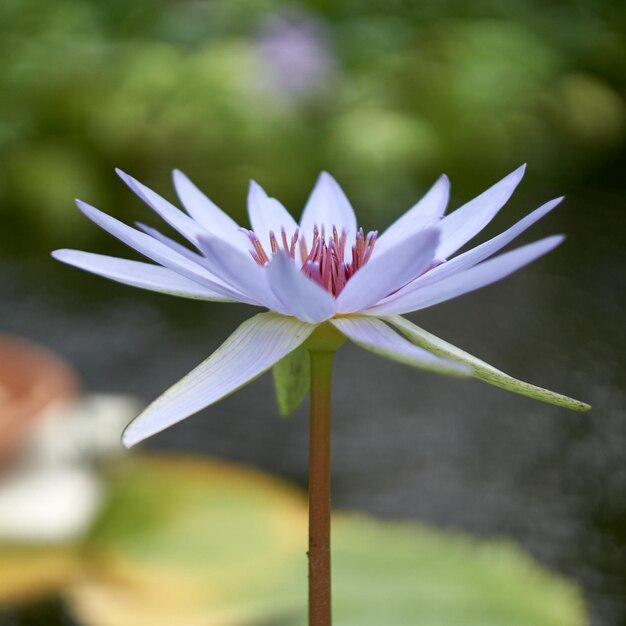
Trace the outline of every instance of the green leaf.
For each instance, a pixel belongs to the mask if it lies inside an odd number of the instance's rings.
[[[400,316],[390,316],[383,319],[397,328],[413,343],[437,355],[469,366],[472,370],[473,376],[483,381],[506,390],[555,405],[578,411],[587,411],[591,409],[590,405],[583,402],[555,392],[518,380],[447,342],[424,330]]]
[[[303,494],[281,481],[256,472],[221,463],[171,456],[135,456],[110,481],[111,502],[84,551],[87,561],[79,581],[64,592],[73,615],[85,626],[168,626],[172,624],[236,626],[258,625],[306,626],[306,580],[307,507]],[[361,515],[341,514],[333,517],[333,556],[334,622],[337,626],[455,626],[582,626],[586,623],[584,607],[578,587],[542,568],[510,541],[480,541],[463,534],[434,529],[418,523],[381,521]]]
[[[84,547],[87,574],[82,583],[67,590],[65,597],[82,626],[170,626],[174,624],[188,626],[249,626],[258,623],[289,625],[289,616],[306,613],[306,500],[301,492],[288,484],[263,474],[222,463],[172,455],[136,455],[112,475],[109,484],[110,504]]]
[[[310,388],[310,367],[308,350],[302,347],[293,351],[276,364],[273,368],[273,378],[277,404],[281,415],[287,416],[297,409],[304,399]]]
[[[584,607],[580,594],[574,585],[540,567],[509,540],[480,541],[460,533],[438,530],[418,523],[381,521],[358,515],[342,515],[333,520],[334,561],[333,578],[335,598],[334,611],[337,626],[414,626],[420,624],[431,626],[581,626],[586,623]]]

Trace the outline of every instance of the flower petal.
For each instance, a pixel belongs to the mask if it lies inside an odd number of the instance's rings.
[[[421,309],[438,304],[498,281],[550,251],[563,242],[564,236],[552,236],[516,249],[484,262],[469,269],[455,274],[447,278],[424,287],[415,289],[404,295],[397,297],[393,296],[387,300],[369,309],[366,313],[378,316],[383,315],[400,314]]]
[[[341,313],[350,313],[359,311],[375,304],[419,276],[428,268],[432,261],[439,241],[439,231],[435,229],[427,229],[412,234],[378,256],[372,258],[350,278],[337,299],[337,310]]]
[[[122,440],[125,446],[129,447],[152,435],[157,433],[227,396],[259,376],[304,342],[314,330],[315,326],[273,313],[268,312],[257,315],[243,323],[211,356],[156,400],[125,429]]]
[[[334,318],[331,323],[341,332],[359,346],[386,358],[411,366],[453,376],[462,376],[471,374],[471,370],[465,366],[440,358],[410,343],[383,322],[375,318],[359,316]]]
[[[118,168],[116,172],[119,176],[135,194],[147,204],[163,219],[171,226],[192,243],[197,246],[198,237],[204,230],[200,225],[176,207],[152,190]]]
[[[95,208],[77,199],[77,206],[86,216],[99,226],[132,248],[156,262],[180,274],[193,281],[203,285],[227,298],[231,298],[238,301],[254,304],[236,291],[216,281],[209,271],[146,234],[138,231]]]
[[[399,316],[390,316],[383,319],[397,328],[413,343],[443,358],[449,359],[469,366],[474,377],[501,388],[512,392],[559,406],[580,411],[590,410],[591,406],[585,403],[514,378],[479,359],[433,335]]]
[[[268,280],[270,288],[285,310],[300,320],[311,323],[319,323],[328,319],[335,314],[335,300],[333,296],[296,268],[293,260],[283,251],[279,250],[270,261],[267,268]]]
[[[198,283],[192,281],[167,268],[146,263],[74,250],[63,249],[54,251],[52,255],[55,259],[73,266],[127,285],[177,296],[205,300],[229,302],[234,301]]]
[[[142,231],[174,251],[195,263],[201,264],[203,257],[199,253],[194,251],[165,235],[156,229],[141,222],[135,222],[135,225]]]
[[[281,229],[284,227],[289,244],[298,226],[294,219],[283,205],[277,200],[268,196],[261,186],[251,180],[248,196],[248,213],[252,229],[259,238],[267,254],[271,252],[270,239],[270,230],[280,242],[281,236]]]
[[[301,231],[306,238],[306,242],[310,245],[314,227],[324,228],[327,237],[331,234],[334,225],[338,231],[345,229],[348,234],[348,250],[356,236],[357,228],[357,221],[353,210],[346,196],[338,184],[331,175],[326,172],[322,172],[308,200],[303,212],[300,223]]]
[[[440,259],[446,259],[483,229],[495,216],[502,207],[508,200],[523,177],[525,170],[525,164],[472,200],[445,217],[440,224],[442,235],[441,241],[436,256]]]
[[[509,243],[553,209],[562,201],[562,197],[550,201],[529,214],[506,231],[482,244],[439,265],[403,288],[394,294],[395,298],[444,279],[452,275],[470,268],[489,257]]]
[[[290,309],[286,309],[278,300],[269,286],[267,269],[257,264],[250,255],[232,246],[223,240],[207,233],[199,238],[199,246],[205,257],[204,261],[208,269],[226,283],[244,295],[274,311],[287,315],[291,315]]]
[[[447,176],[442,175],[422,198],[410,209],[393,223],[377,238],[374,255],[378,255],[383,251],[414,233],[437,224],[445,211],[448,202],[450,189],[450,182]]]
[[[173,177],[174,186],[181,202],[191,217],[208,231],[217,236],[230,241],[233,237],[237,236],[240,226],[214,203],[180,170],[173,170]]]

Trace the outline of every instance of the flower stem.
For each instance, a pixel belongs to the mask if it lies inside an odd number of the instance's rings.
[[[311,390],[309,464],[309,626],[331,626],[331,564],[330,541],[330,416],[332,367],[334,350],[310,350]]]

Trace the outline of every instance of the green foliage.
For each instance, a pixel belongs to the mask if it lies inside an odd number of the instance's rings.
[[[285,357],[274,366],[272,370],[275,393],[279,411],[282,416],[288,416],[299,407],[309,391],[310,385],[310,365],[308,351],[303,348],[299,348]]]
[[[319,25],[321,47],[332,60],[332,68],[305,92],[294,93],[276,88],[268,79],[268,62],[259,49],[259,36],[272,15],[294,16],[286,4],[277,0],[198,3],[139,0],[133,3],[72,0],[8,0],[0,5],[0,127],[0,207],[6,226],[1,236],[4,249],[32,240],[32,246],[68,245],[68,227],[76,246],[100,234],[86,226],[71,202],[76,195],[119,214],[140,205],[110,173],[117,164],[170,196],[167,179],[173,166],[183,168],[232,215],[244,220],[245,181],[253,175],[298,214],[319,169],[329,169],[343,182],[365,220],[380,228],[407,208],[443,169],[452,174],[456,193],[469,196],[526,159],[553,181],[558,175],[575,181],[594,163],[605,163],[623,143],[626,123],[623,83],[626,43],[623,4],[587,1],[574,8],[558,5],[548,9],[537,0],[471,8],[461,2],[395,3],[361,0],[336,6],[311,0],[302,4],[300,16]]]
[[[0,603],[33,597],[57,590],[65,598],[74,616],[85,626],[169,626],[173,624],[239,626],[261,623],[306,626],[306,502],[302,495],[282,482],[253,471],[208,461],[154,455],[133,457],[111,475],[109,504],[98,524],[79,552],[71,548],[0,548],[0,569],[14,574],[0,580]],[[384,522],[353,514],[340,514],[333,518],[333,558],[334,610],[336,626],[413,626],[417,623],[439,626],[584,626],[585,614],[580,594],[573,585],[544,570],[508,541],[478,541],[460,534],[440,531],[410,522]]]

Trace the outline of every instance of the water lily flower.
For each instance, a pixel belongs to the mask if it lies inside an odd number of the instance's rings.
[[[132,177],[118,170],[125,183],[189,243],[188,247],[143,224],[133,228],[79,200],[78,207],[96,224],[155,263],[151,264],[74,250],[59,250],[53,253],[58,260],[121,283],[183,297],[220,302],[239,302],[267,309],[242,324],[216,352],[154,402],[127,427],[122,440],[129,447],[220,400],[259,376],[302,345],[317,331],[332,332],[382,356],[419,368],[452,375],[468,375],[521,394],[576,410],[588,410],[587,404],[515,379],[415,325],[401,316],[435,305],[496,282],[554,249],[564,238],[556,234],[493,257],[501,249],[561,203],[562,197],[549,201],[500,234],[458,255],[457,251],[484,229],[508,200],[525,173],[522,166],[472,200],[445,216],[450,187],[448,178],[442,175],[420,201],[381,234],[360,230],[353,208],[336,181],[327,173],[321,174],[297,223],[281,203],[252,181],[248,194],[249,230],[241,227],[209,199],[181,171],[174,171],[174,185],[186,213]]]

